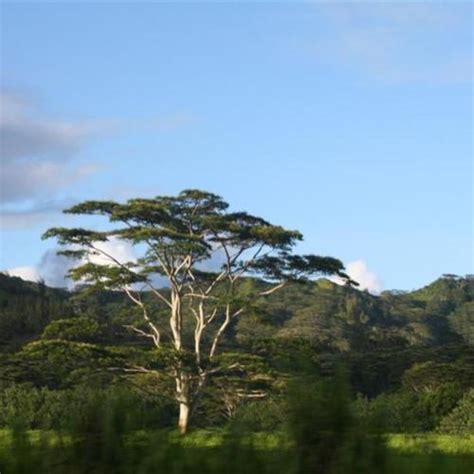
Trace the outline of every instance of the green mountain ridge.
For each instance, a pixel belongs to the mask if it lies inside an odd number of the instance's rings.
[[[474,279],[470,277],[455,277],[450,276],[440,278],[425,287],[410,292],[388,291],[375,295],[357,289],[339,285],[326,279],[321,279],[303,284],[293,282],[267,298],[258,300],[256,307],[251,310],[234,325],[228,338],[228,343],[250,349],[261,340],[271,338],[304,340],[319,350],[340,352],[373,350],[378,348],[422,346],[436,346],[446,344],[474,344],[473,326]],[[133,336],[122,330],[134,308],[123,294],[115,292],[102,292],[85,296],[79,292],[47,287],[42,283],[31,282],[0,273],[0,343],[4,350],[18,346],[17,342],[38,338],[50,321],[86,316],[96,320],[106,328],[111,343],[117,338],[133,340]],[[247,293],[256,292],[268,283],[248,278],[240,284],[239,291]]]

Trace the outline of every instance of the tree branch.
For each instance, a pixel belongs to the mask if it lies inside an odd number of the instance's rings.
[[[265,291],[259,293],[259,296],[267,296],[278,290],[287,284],[287,281],[284,281]]]
[[[153,331],[153,335],[151,335],[156,347],[160,347],[160,332],[153,322],[151,320],[148,314],[146,307],[141,300],[141,299],[134,297],[129,288],[124,287],[124,291],[131,300],[142,309],[143,316],[146,322]]]
[[[120,267],[124,269],[134,276],[139,277],[139,275],[107,252],[100,249],[94,246],[93,244],[89,244],[89,247],[93,250],[100,253],[104,256],[109,259]],[[171,308],[171,302],[165,297],[152,285],[147,281],[145,281],[144,284],[149,287],[152,292],[160,299]]]

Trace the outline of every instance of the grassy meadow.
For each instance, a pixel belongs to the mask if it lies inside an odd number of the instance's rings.
[[[377,473],[450,474],[470,472],[474,465],[474,435],[406,434],[392,434],[383,436],[382,440],[359,439],[359,446],[345,447],[339,459],[327,460],[338,451],[337,446],[331,447],[313,458],[301,456],[301,451],[285,433],[243,433],[219,430],[195,430],[184,438],[174,430],[164,430],[156,432],[139,431],[122,436],[102,433],[82,438],[52,431],[28,430],[0,430],[0,460],[2,472],[21,473],[116,473],[126,472],[149,473],[261,473]]]

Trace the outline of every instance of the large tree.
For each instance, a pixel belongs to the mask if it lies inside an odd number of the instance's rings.
[[[159,349],[167,348],[173,355],[170,359],[169,371],[174,380],[176,401],[179,406],[179,430],[186,433],[190,416],[205,386],[213,374],[234,368],[237,363],[219,363],[218,349],[226,330],[258,300],[273,293],[290,281],[305,281],[318,275],[336,275],[353,284],[345,273],[343,264],[335,258],[310,255],[295,255],[291,250],[303,237],[298,231],[288,230],[245,212],[229,212],[227,203],[217,195],[197,190],[186,190],[175,196],[161,196],[151,199],[132,199],[124,203],[109,201],[86,201],[63,211],[70,214],[104,215],[112,225],[110,230],[102,231],[79,228],[51,228],[44,234],[44,238],[56,237],[62,248],[60,253],[80,260],[70,272],[72,279],[97,287],[123,291],[140,310],[143,318],[141,325],[131,325],[130,329],[147,338]],[[111,239],[119,239],[132,244],[140,256],[130,261],[120,261],[103,243]],[[257,277],[265,280],[265,285],[259,290],[247,294],[239,290],[239,281],[250,277]],[[149,302],[154,297],[167,312],[166,324]]]

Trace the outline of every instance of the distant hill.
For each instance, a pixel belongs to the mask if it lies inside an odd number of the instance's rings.
[[[411,292],[387,291],[378,296],[351,288],[338,285],[325,279],[305,284],[292,283],[267,299],[261,299],[256,307],[233,327],[227,340],[228,344],[250,348],[263,339],[274,338],[281,340],[293,339],[304,340],[319,350],[332,352],[367,351],[390,347],[435,346],[446,344],[474,344],[474,278],[447,275],[420,289]],[[39,335],[50,321],[86,315],[94,318],[109,329],[107,333],[113,342],[114,337],[124,338],[122,327],[133,310],[127,299],[121,293],[107,292],[85,296],[62,289],[50,288],[41,283],[28,282],[16,277],[0,274],[0,347],[7,350]],[[240,285],[239,292],[256,292],[267,284],[262,281],[247,278]]]
[[[40,334],[45,326],[52,320],[70,315],[69,301],[70,293],[61,289],[50,288],[43,284],[26,281],[18,277],[13,277],[0,273],[0,349],[14,349],[20,344],[29,340]]]
[[[272,334],[278,337],[295,337],[307,339],[316,345],[326,349],[343,351],[352,350],[365,350],[391,346],[406,347],[415,345],[430,346],[449,343],[472,342],[472,329],[474,321],[469,313],[474,297],[474,278],[448,278],[442,277],[424,288],[411,292],[387,291],[378,296],[354,289],[337,285],[324,279],[305,285],[291,284],[264,302],[263,308],[266,318],[260,318],[264,324],[259,324],[258,317],[242,319],[238,325],[243,338],[247,329],[249,340],[255,337],[258,327],[263,333]]]

